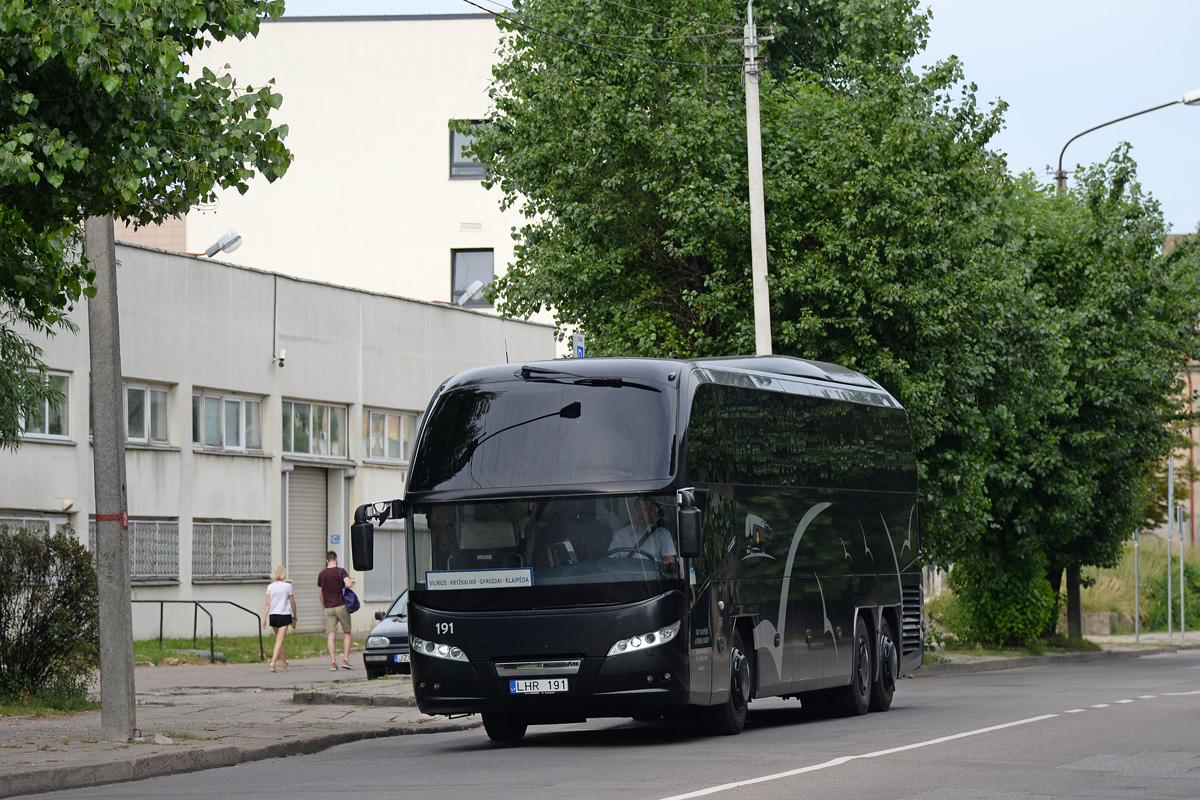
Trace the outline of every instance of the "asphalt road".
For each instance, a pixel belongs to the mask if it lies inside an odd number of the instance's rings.
[[[737,737],[704,738],[686,726],[602,720],[580,725],[533,728],[519,747],[493,747],[482,731],[375,740],[343,746],[320,754],[54,794],[46,798],[142,798],[283,797],[293,800],[325,800],[336,796],[410,798],[434,797],[514,800],[716,798],[765,800],[845,796],[929,800],[1027,800],[1045,798],[1200,798],[1200,650],[1070,666],[1049,666],[901,682],[891,712],[850,719],[808,720],[795,701],[770,700],[753,703],[747,729]]]

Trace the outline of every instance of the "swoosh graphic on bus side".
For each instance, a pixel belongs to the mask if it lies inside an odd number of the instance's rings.
[[[823,502],[810,507],[798,525],[792,539],[785,567],[777,618],[779,625],[778,630],[770,620],[761,620],[756,629],[758,641],[765,644],[765,649],[769,652],[776,667],[776,673],[782,681],[790,679],[790,675],[783,675],[783,651],[787,612],[787,602],[794,563],[800,542],[807,528],[816,517],[832,504],[828,502]],[[777,646],[774,641],[777,633],[781,639]]]

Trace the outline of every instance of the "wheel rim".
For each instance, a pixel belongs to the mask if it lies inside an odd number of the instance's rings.
[[[748,667],[748,660],[739,647],[734,646],[731,654],[732,668],[732,684],[731,688],[735,702],[739,707],[747,704],[747,686],[749,682]]]
[[[856,677],[858,691],[863,695],[869,692],[871,683],[871,675],[868,643],[865,637],[859,637],[857,644],[857,659],[858,665]]]
[[[884,687],[889,690],[895,685],[895,676],[898,671],[898,655],[894,643],[886,633],[881,638],[881,679]]]

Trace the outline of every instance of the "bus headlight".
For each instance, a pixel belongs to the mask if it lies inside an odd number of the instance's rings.
[[[419,653],[426,656],[448,660],[468,662],[469,660],[463,651],[456,646],[428,641],[410,634],[410,647],[412,652]]]
[[[674,639],[680,628],[681,623],[677,621],[658,630],[624,639],[617,642],[610,648],[607,655],[612,656],[624,653],[642,650],[658,646]]]

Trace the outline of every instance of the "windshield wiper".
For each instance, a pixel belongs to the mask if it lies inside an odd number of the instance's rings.
[[[522,379],[582,386],[588,386],[614,388],[634,388],[661,393],[659,388],[649,385],[626,380],[620,377],[587,377],[564,371],[530,366],[526,365],[522,367],[519,373]],[[553,376],[560,376],[569,380],[564,380]]]
[[[661,390],[656,387],[645,384],[624,380],[623,378],[615,377],[607,378],[582,378],[572,381],[572,385],[593,386],[616,388],[633,388],[652,391],[661,394]]]

